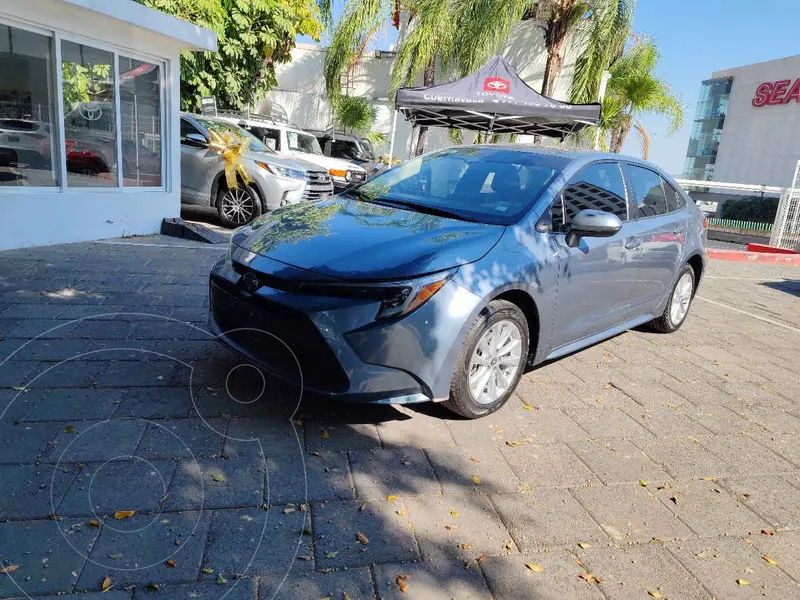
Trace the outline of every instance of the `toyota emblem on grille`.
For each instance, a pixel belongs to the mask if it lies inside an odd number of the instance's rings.
[[[242,278],[242,282],[246,290],[252,293],[254,293],[261,287],[261,283],[258,278],[255,274],[251,272],[246,272]]]

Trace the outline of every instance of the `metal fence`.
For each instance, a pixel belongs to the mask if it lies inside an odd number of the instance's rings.
[[[773,230],[773,223],[761,223],[729,219],[713,218],[709,218],[708,222],[710,226],[714,226],[738,229],[743,229],[768,232]]]
[[[785,190],[781,196],[774,225],[770,239],[770,245],[776,247],[800,251],[800,161],[798,161],[791,187]]]

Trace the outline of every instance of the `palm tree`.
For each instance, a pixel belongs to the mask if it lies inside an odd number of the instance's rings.
[[[682,100],[671,91],[668,84],[658,76],[656,69],[659,57],[659,50],[652,40],[645,38],[634,38],[624,54],[614,65],[611,70],[612,75],[603,107],[604,113],[604,126],[610,133],[610,150],[617,153],[621,151],[632,127],[638,130],[643,140],[643,153],[649,153],[649,137],[637,118],[645,114],[657,114],[666,117],[669,121],[668,133],[672,134],[683,126],[684,116]]]

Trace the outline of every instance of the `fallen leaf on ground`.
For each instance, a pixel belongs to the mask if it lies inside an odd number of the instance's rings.
[[[526,410],[530,410],[528,411],[534,410],[534,407],[530,405],[526,404],[523,404],[523,409]]]
[[[359,511],[363,512],[364,511],[367,509],[367,503],[362,503],[359,508]]]
[[[73,433],[76,431],[74,426],[70,425],[66,426],[65,426],[63,430],[66,433]]]
[[[763,560],[764,560],[769,564],[773,566],[778,566],[778,564],[776,561],[769,557],[765,555],[766,556],[762,556]]]
[[[450,512],[451,516],[456,517],[460,517],[460,514],[456,511],[453,509],[451,509]]]
[[[117,560],[121,559],[123,555],[120,553],[116,553],[114,554],[110,554],[109,557],[115,560]]]
[[[14,385],[13,390],[22,392],[26,393],[28,392],[28,388],[25,386],[15,386]]]
[[[213,574],[214,572],[215,571],[211,568],[203,568],[202,571],[205,574]]]
[[[679,500],[677,496],[673,496],[669,498],[671,501],[677,505],[679,502]]]
[[[396,511],[395,511],[397,515],[403,516],[406,515],[406,510],[404,509],[400,509]]]
[[[369,544],[369,540],[367,536],[361,532],[360,531],[356,533],[356,539],[359,543],[364,544],[364,545]]]
[[[330,435],[328,431],[329,430],[323,429],[320,434],[322,439],[324,440],[329,439]]]
[[[741,586],[751,585],[749,581],[742,579],[738,579],[737,578],[736,583]]]
[[[6,565],[8,566],[0,567],[0,573],[5,574],[9,574],[13,573],[18,570],[19,566],[20,565]]]
[[[47,516],[49,520],[58,521],[63,520],[66,518],[64,516],[60,516],[55,514],[51,514]]]
[[[532,563],[528,563],[527,562],[526,567],[532,571],[535,572],[539,573],[545,571],[544,567],[538,564]]]
[[[221,574],[218,574],[216,581],[217,584],[220,585],[227,583],[227,579],[220,573]]]
[[[152,591],[159,591],[160,589],[160,585],[157,583],[149,583],[147,586],[148,589]]]
[[[99,521],[95,519],[91,519],[93,520],[88,521],[88,525],[92,527],[99,528],[101,527],[101,525]]]
[[[398,496],[394,495],[388,495],[386,499],[389,501],[398,500],[399,498]]]
[[[409,577],[409,575],[398,575],[395,581],[396,584],[402,593],[407,593],[409,587],[406,581]]]
[[[474,547],[474,545],[472,544],[466,543],[463,543],[458,545],[458,547],[462,549],[470,549]]]
[[[470,457],[471,462],[475,463],[479,463],[480,461],[479,459],[473,456],[474,457]]]
[[[165,561],[165,564],[170,567],[174,568],[177,566],[175,561],[173,559],[169,559]]]
[[[581,542],[581,543],[576,544],[582,549],[584,549],[591,548],[591,544]]]
[[[107,576],[102,580],[101,585],[101,591],[104,592],[108,591],[112,586],[112,581],[110,577]]]
[[[522,443],[523,442],[515,441],[506,441],[505,444],[510,447],[517,447],[521,445]]]
[[[477,485],[481,483],[481,481],[479,477],[475,475],[473,475],[472,478],[471,477],[473,483]]]
[[[220,473],[217,473],[212,476],[213,481],[218,482],[225,482],[226,480],[224,474]]]
[[[714,481],[715,478],[711,477],[702,477],[701,480],[708,481]]]
[[[457,529],[457,526],[455,525],[445,525],[445,528],[448,530],[453,530]]]
[[[301,535],[305,535],[310,536],[312,535],[312,532],[308,529],[303,529],[300,531]]]
[[[135,515],[135,511],[129,510],[122,510],[120,511],[116,511],[114,514],[114,518],[118,520],[120,520],[128,518]]]
[[[479,563],[485,560],[486,560],[487,556],[485,552],[480,553],[482,554],[475,560]]]
[[[761,533],[765,535],[771,536],[775,535],[776,532],[774,530],[768,529],[764,529],[760,531],[762,532]]]
[[[663,599],[664,597],[660,592],[656,591],[648,591],[647,593],[652,597],[657,599],[658,600]]]
[[[338,552],[339,551],[330,551],[326,552],[326,558],[331,559],[335,558],[337,556]]]
[[[603,580],[592,573],[586,573],[584,572],[577,576],[580,578],[591,584],[596,584],[598,585],[603,583]]]
[[[283,509],[283,514],[288,514],[292,513],[296,511],[296,510],[297,509],[288,507]]]
[[[647,487],[648,485],[648,483],[647,482],[643,480],[639,480],[639,485],[643,487]]]

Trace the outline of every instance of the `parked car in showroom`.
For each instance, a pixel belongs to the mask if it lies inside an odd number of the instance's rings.
[[[613,154],[565,152],[517,145],[450,148],[411,159],[332,199],[310,205],[288,207],[234,231],[229,252],[214,265],[210,275],[211,327],[227,344],[276,375],[328,396],[356,401],[405,403],[435,400],[469,419],[491,414],[506,403],[526,368],[576,351],[644,323],[659,332],[671,333],[683,325],[706,264],[706,229],[702,214],[669,175],[650,163]],[[254,330],[269,331],[276,339]]]
[[[183,113],[181,117],[180,128],[181,170],[181,204],[215,207],[223,224],[229,227],[237,227],[248,223],[263,213],[304,201],[325,199],[333,193],[332,181],[327,171],[313,164],[299,160],[280,157],[252,135],[236,125],[219,118]],[[209,148],[210,129],[222,134],[230,134],[250,140],[248,151],[243,154],[243,162],[254,180],[250,185],[230,188],[226,185],[224,160],[218,151]]]
[[[269,116],[254,114],[245,115],[235,111],[219,111],[218,116],[222,119],[234,123],[247,130],[280,156],[300,159],[317,165],[327,170],[333,181],[334,191],[338,193],[357,183],[363,182],[367,177],[366,170],[353,162],[325,155],[322,150],[315,136],[289,124],[281,122]]]

